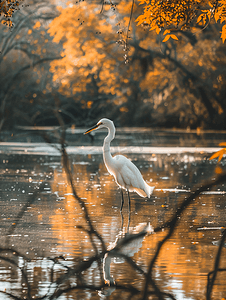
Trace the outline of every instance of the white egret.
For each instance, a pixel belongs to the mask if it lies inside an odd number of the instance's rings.
[[[113,157],[110,152],[110,142],[114,139],[115,135],[115,127],[113,122],[107,118],[103,118],[94,126],[86,131],[84,134],[86,134],[94,130],[102,128],[108,128],[108,135],[105,137],[103,147],[103,157],[105,165],[109,173],[114,176],[116,183],[122,188],[127,190],[129,202],[130,207],[130,201],[129,192],[135,191],[138,195],[142,197],[146,197],[150,198],[151,194],[153,193],[154,187],[147,184],[144,180],[139,170],[129,159],[122,155],[117,155]],[[124,201],[122,189],[121,188],[122,198],[121,209],[122,211]]]

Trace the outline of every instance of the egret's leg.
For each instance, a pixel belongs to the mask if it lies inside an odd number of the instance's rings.
[[[122,196],[121,202],[121,206],[120,211],[122,211],[123,206],[124,202],[123,191],[121,187],[121,198]]]
[[[128,200],[128,204],[129,212],[128,221],[127,232],[129,232],[130,218],[130,198],[129,191],[127,188]]]
[[[128,200],[129,212],[130,214],[130,199],[129,190],[127,188]]]
[[[124,219],[122,211],[120,209],[121,219],[122,222],[120,231],[123,231]]]

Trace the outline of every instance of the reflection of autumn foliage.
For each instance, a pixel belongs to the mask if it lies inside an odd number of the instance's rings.
[[[224,183],[226,179],[226,173],[220,176],[194,188],[186,198],[182,197],[173,203],[169,200],[168,205],[162,205],[165,197],[153,197],[147,205],[145,199],[137,201],[141,207],[137,215],[132,210],[131,221],[137,224],[145,222],[150,227],[149,221],[153,224],[154,232],[149,230],[143,231],[140,225],[137,233],[130,234],[128,225],[128,233],[117,244],[116,233],[121,225],[119,210],[113,208],[112,202],[116,196],[115,190],[110,190],[113,183],[105,173],[104,182],[101,183],[102,166],[92,157],[85,157],[93,163],[84,161],[84,155],[77,156],[72,165],[65,149],[64,130],[62,129],[61,147],[63,168],[54,169],[54,179],[52,185],[52,192],[58,196],[54,200],[59,201],[56,209],[55,204],[51,212],[51,225],[46,224],[58,243],[58,251],[65,253],[65,257],[58,253],[53,257],[37,258],[31,262],[22,254],[12,248],[0,248],[0,260],[16,270],[16,278],[20,278],[19,282],[24,293],[16,297],[6,290],[1,292],[14,298],[22,300],[22,298],[31,299],[36,295],[45,294],[48,288],[47,298],[52,299],[58,299],[62,296],[83,299],[90,298],[95,299],[97,291],[109,291],[109,287],[104,280],[103,271],[103,259],[107,256],[111,257],[124,258],[125,262],[118,264],[114,264],[114,273],[117,277],[115,281],[109,281],[113,285],[115,298],[131,299],[136,294],[138,299],[149,299],[150,297],[158,299],[176,299],[174,295],[175,289],[182,290],[186,297],[202,297],[204,288],[206,288],[207,300],[211,300],[211,293],[216,299],[222,292],[221,286],[224,287],[225,257],[221,254],[226,236],[226,231],[223,232],[218,248],[212,244],[213,238],[220,238],[221,223],[225,222],[224,205],[217,209],[216,200],[208,195],[202,195],[202,192]],[[42,175],[42,182],[29,197],[24,206],[20,207],[18,217],[12,227],[17,226],[28,207],[35,204],[34,200],[43,198],[46,182]],[[171,164],[162,166],[168,159],[156,160],[155,166],[162,167],[165,176],[173,170]],[[143,173],[148,177],[150,171],[149,167],[155,156],[148,155],[147,168]],[[205,223],[211,224],[211,216],[216,230],[208,228],[211,233],[206,233]],[[116,242],[109,249],[104,245],[110,239]],[[8,240],[12,245],[13,231],[9,230]],[[72,253],[73,261],[64,259]],[[32,263],[35,268],[33,273],[28,265]],[[112,198],[108,207],[107,198]],[[44,264],[47,269],[44,277],[40,276],[45,273]],[[170,163],[176,163],[176,159],[172,159]],[[190,173],[196,169],[194,164]],[[209,205],[202,205],[205,200]],[[143,246],[139,247],[142,238]],[[54,163],[49,159],[50,166]],[[180,171],[176,176],[182,176]],[[59,115],[59,122],[63,123]],[[197,206],[195,210],[189,208]],[[145,233],[152,233],[149,237]],[[140,253],[135,255],[139,248]],[[35,291],[31,288],[33,284]],[[27,230],[31,231],[28,225]],[[33,218],[33,212],[30,217]]]
[[[63,208],[55,211],[52,217],[53,235],[55,232],[57,239],[60,235],[59,242],[64,244],[63,249],[59,248],[59,252],[65,251],[65,243],[66,243],[71,250],[70,253],[75,253],[82,252],[81,247],[83,247],[83,251],[87,252],[90,248],[89,242],[82,244],[84,232],[77,228],[77,226],[81,226],[87,227],[83,217],[83,213],[76,200],[73,195],[71,187],[67,180],[67,175],[65,171],[59,172],[55,169],[54,174],[54,178],[52,186],[52,192],[57,193],[63,204]],[[91,179],[86,170],[86,165],[75,165],[74,168],[75,173],[74,178],[79,194],[85,202],[86,205],[91,217],[92,217],[92,210],[95,210],[95,218],[92,218],[98,229],[99,220],[105,220],[106,224],[114,224],[115,220],[110,216],[106,215],[106,212],[111,208],[109,207],[111,200],[108,205],[107,199],[111,199],[112,195],[112,191],[111,187],[113,183],[109,175],[103,178],[105,187],[104,188],[104,196],[102,197],[103,192],[102,191],[100,182],[97,178]],[[121,217],[118,214],[118,219]],[[101,229],[101,234],[104,234]]]
[[[158,285],[163,289],[167,281],[167,287],[173,294],[174,284],[182,279],[183,289],[187,297],[194,295],[200,296],[205,289],[206,281],[206,277],[199,274],[208,274],[209,260],[213,260],[213,253],[216,249],[214,245],[208,245],[212,240],[216,238],[216,232],[208,232],[205,237],[209,240],[204,244],[200,243],[205,235],[204,231],[198,231],[196,226],[206,225],[206,216],[217,216],[218,212],[214,197],[211,204],[208,196],[202,195],[197,202],[191,204],[196,206],[197,210],[186,210],[173,235],[167,242],[163,250],[160,252],[153,271],[154,276],[158,273]],[[87,259],[87,256],[92,255],[88,238],[84,240],[84,232],[82,232],[76,227],[81,224],[85,226],[79,207],[72,195],[72,190],[67,180],[66,173],[55,170],[52,188],[53,192],[59,192],[59,197],[66,197],[62,201],[63,204],[61,209],[54,212],[52,216],[52,229],[58,239],[64,246],[59,245],[58,251],[64,251],[70,249],[68,252]],[[106,201],[102,207],[99,197],[102,192],[100,181],[98,174],[92,173],[92,181],[90,175],[89,164],[82,165],[76,164],[73,169],[74,179],[79,192],[84,197],[86,206],[87,206],[95,225],[103,235],[106,234],[106,230],[111,230],[115,233],[119,227],[119,222],[115,224],[114,218],[107,215]],[[165,230],[152,235],[145,238],[141,249],[139,255],[135,254],[133,261],[139,261],[140,266],[146,265],[152,259],[158,245],[164,238],[168,229],[166,225]],[[129,283],[134,277],[138,276],[135,271],[124,264],[111,265],[115,274],[120,273],[121,275],[120,279],[116,277],[118,284],[121,279]],[[111,186],[115,183],[110,180],[108,175],[104,174],[104,198],[114,197],[112,193]],[[161,204],[163,200],[159,198],[154,207],[158,212],[155,217],[152,213],[152,224],[159,223],[160,219],[158,220],[160,214],[164,214],[164,209]],[[204,206],[197,220],[194,211],[198,212],[201,203],[208,200],[208,205]],[[136,222],[143,222],[142,215],[136,215]],[[224,277],[218,278],[218,284],[224,285]],[[92,217],[92,210],[98,208],[98,212],[95,212],[97,219]],[[166,170],[171,173],[170,166],[166,166]],[[222,256],[221,264],[225,265],[225,260]],[[83,176],[81,185],[79,176]],[[149,170],[146,170],[145,175],[149,174]],[[97,169],[102,169],[101,164]],[[172,217],[174,213],[172,210]],[[170,286],[172,283],[172,290]],[[190,274],[190,280],[188,280]]]

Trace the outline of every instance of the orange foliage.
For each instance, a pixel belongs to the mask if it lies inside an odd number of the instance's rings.
[[[75,5],[70,4],[64,9],[60,7],[58,8],[61,14],[51,22],[49,30],[50,35],[54,37],[53,41],[58,43],[62,40],[64,50],[61,54],[62,60],[52,62],[50,71],[54,73],[53,80],[60,85],[59,91],[67,95],[84,92],[88,90],[88,85],[95,80],[98,93],[102,93],[120,96],[120,78],[123,74],[124,65],[123,50],[116,41],[118,40],[117,27],[117,20],[110,8],[105,8],[105,17],[99,13],[99,8],[97,4],[88,4],[85,2],[81,2]],[[122,1],[120,4],[121,9],[128,6],[127,2]],[[125,27],[129,24],[127,19],[121,22]],[[127,9],[129,13],[130,5]],[[86,106],[91,107],[90,103]]]
[[[127,35],[128,25],[130,21],[131,1],[120,1],[114,11],[109,5],[104,5],[104,12],[100,15],[100,5],[86,1],[73,4],[68,3],[66,8],[59,7],[60,15],[50,23],[49,32],[54,42],[62,44],[61,60],[56,60],[50,63],[50,69],[53,74],[53,79],[59,92],[67,96],[75,95],[75,101],[80,104],[82,108],[93,111],[104,110],[104,104],[110,112],[109,106],[114,108],[124,116],[133,115],[139,109],[140,116],[147,114],[152,108],[157,112],[150,117],[159,121],[159,115],[170,114],[177,115],[180,122],[192,124],[196,123],[196,115],[202,114],[204,118],[208,117],[208,112],[200,97],[192,93],[194,87],[192,82],[186,79],[189,89],[184,83],[183,77],[190,73],[194,73],[196,77],[200,79],[202,85],[207,84],[206,78],[214,78],[216,89],[220,90],[223,83],[224,76],[220,70],[220,75],[212,75],[217,68],[217,64],[224,65],[224,57],[214,55],[216,51],[222,44],[220,40],[216,42],[215,49],[209,39],[205,39],[204,31],[200,31],[196,34],[194,43],[186,38],[180,39],[180,43],[174,43],[178,38],[171,28],[163,28],[164,42],[170,38],[171,42],[164,48],[159,47],[159,39],[155,33],[151,34],[146,30],[145,23],[141,21],[142,26],[135,26],[132,22],[136,18],[142,18],[142,6],[133,5],[133,19]],[[212,99],[217,111],[223,115],[224,109]],[[155,31],[159,33],[162,28],[156,23]],[[215,17],[218,21],[223,15],[217,16],[215,11]],[[204,17],[200,17],[198,21],[201,24]],[[154,25],[146,23],[152,30]],[[175,50],[177,54],[176,59],[173,55]],[[125,64],[129,56],[130,62]],[[168,18],[169,25],[172,18]],[[183,75],[179,74],[180,70]]]
[[[0,16],[3,15],[4,15],[4,19],[0,22],[3,24],[10,26],[12,26],[12,22],[10,18],[11,18],[14,12],[17,8],[19,5],[23,0],[17,0],[19,1],[13,0],[2,0],[0,4]]]
[[[198,26],[206,27],[213,18],[216,22],[225,23],[226,21],[226,0],[221,0],[217,1],[213,0],[198,0],[194,1],[190,0],[183,0],[179,1],[175,0],[168,1],[144,0],[139,0],[140,4],[144,5],[144,9],[143,13],[137,19],[138,25],[149,26],[151,30],[155,30],[158,35],[162,29],[166,29],[169,31],[168,33],[175,31],[195,28],[198,24]],[[221,35],[222,41],[224,42],[226,38],[226,25],[223,25]],[[163,41],[167,41],[170,37],[175,39],[171,34],[165,37]]]
[[[220,150],[213,154],[209,159],[210,160],[211,160],[218,157],[218,161],[222,161],[220,160],[222,159],[224,154],[226,154],[226,148],[224,148]],[[219,146],[226,146],[226,143],[224,142],[222,143],[220,143]]]

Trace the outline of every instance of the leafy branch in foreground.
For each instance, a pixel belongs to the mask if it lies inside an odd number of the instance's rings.
[[[220,150],[213,154],[209,159],[210,160],[211,160],[218,157],[218,161],[219,163],[222,159],[224,154],[226,154],[226,148],[224,148]],[[218,145],[220,146],[226,146],[226,142],[223,142]]]
[[[219,163],[222,159],[224,155],[225,153],[226,155],[226,148],[224,148],[214,153],[209,159],[210,160],[212,160],[218,157],[218,161]],[[220,174],[223,172],[222,168],[218,166],[215,169],[215,173]],[[220,146],[226,146],[226,143],[224,142],[223,142],[218,145]]]

